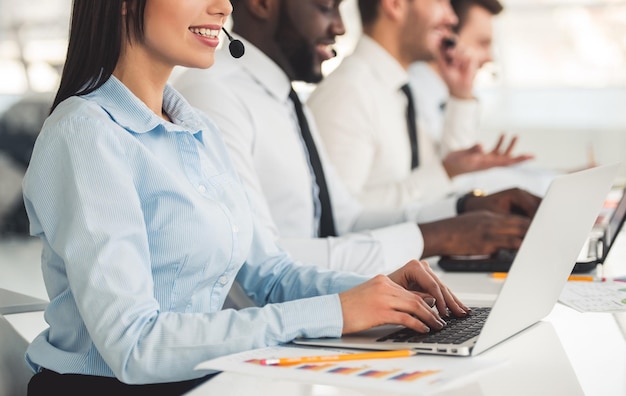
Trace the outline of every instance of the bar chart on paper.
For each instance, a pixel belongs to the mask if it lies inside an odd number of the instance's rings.
[[[401,358],[315,363],[299,363],[291,365],[273,366],[264,365],[262,360],[269,359],[321,355],[337,355],[337,350],[314,349],[282,346],[259,349],[219,358],[202,363],[195,369],[206,369],[238,372],[244,374],[332,385],[400,393],[429,393],[471,379],[475,374],[500,365],[503,361],[478,358],[472,358],[471,364],[467,359],[451,359],[447,357],[420,355]],[[339,353],[349,353],[347,350]]]
[[[313,364],[295,364],[290,367],[296,370],[312,371],[320,373],[368,378],[385,379],[391,381],[399,381],[408,382],[420,380],[430,376],[434,376],[443,370],[423,370],[409,371],[399,368],[384,370],[375,369],[370,365],[356,365],[343,362],[340,364],[325,363]],[[248,359],[245,363],[258,365],[262,365],[262,359]],[[397,362],[394,364],[398,365],[401,363]]]

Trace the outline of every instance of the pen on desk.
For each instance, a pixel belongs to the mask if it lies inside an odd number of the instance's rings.
[[[586,281],[591,282],[596,281],[596,278],[592,276],[582,275],[571,275],[568,277],[568,281]],[[507,277],[507,273],[505,272],[494,272],[493,274],[492,272],[492,277],[498,279],[503,279]]]
[[[306,356],[301,357],[277,358],[264,359],[260,360],[260,365],[273,366],[290,365],[304,363],[309,363],[332,362],[336,361],[359,360],[387,358],[407,357],[415,355],[417,352],[410,350],[394,350],[392,351],[381,351],[361,353],[352,353],[336,355]]]
[[[596,278],[594,276],[576,275],[571,275],[568,277],[568,281],[586,281],[591,282],[596,281]]]

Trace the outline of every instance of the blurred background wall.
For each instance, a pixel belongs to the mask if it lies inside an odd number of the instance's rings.
[[[489,149],[501,132],[520,135],[517,152],[535,153],[537,166],[555,169],[572,169],[586,165],[592,157],[600,164],[626,159],[626,0],[501,0],[506,10],[495,19],[494,63],[484,66],[477,79],[477,94],[482,104],[482,140]],[[32,143],[58,84],[66,50],[71,6],[71,0],[0,0],[0,212],[11,206],[20,193],[15,184],[25,168],[29,153],[27,149]],[[360,32],[360,27],[355,0],[344,0],[342,6],[347,32],[337,43],[338,57],[324,64],[325,73],[331,72],[352,49]],[[7,153],[9,147],[20,147],[21,153]],[[313,87],[303,86],[303,91]]]

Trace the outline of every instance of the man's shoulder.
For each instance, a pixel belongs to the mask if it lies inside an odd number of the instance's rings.
[[[325,80],[338,80],[334,83],[339,83],[339,81],[346,81],[346,83],[351,83],[365,79],[368,79],[372,77],[373,71],[371,65],[358,54],[354,53],[345,58],[335,70],[331,72]]]
[[[368,91],[369,82],[373,77],[372,73],[367,64],[351,56],[349,56],[333,71],[319,83],[307,102],[311,108],[315,108],[317,102],[321,101],[328,102],[344,101],[348,96],[355,100],[359,98],[365,99],[364,93]]]

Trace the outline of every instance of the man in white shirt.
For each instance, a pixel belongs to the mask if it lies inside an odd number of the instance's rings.
[[[249,191],[250,198],[261,221],[273,231],[280,244],[296,258],[331,269],[356,271],[365,274],[379,273],[394,269],[411,258],[450,254],[489,254],[498,248],[518,246],[529,224],[529,217],[508,215],[512,211],[521,208],[532,216],[538,204],[536,198],[517,190],[487,197],[464,196],[460,201],[454,198],[438,202],[427,209],[418,205],[400,210],[365,210],[347,191],[336,174],[318,140],[317,128],[305,107],[300,115],[292,93],[291,81],[317,82],[321,80],[321,62],[333,56],[332,46],[336,36],[345,33],[339,10],[340,0],[322,2],[318,0],[234,0],[233,34],[245,44],[245,53],[241,59],[232,59],[225,49],[217,53],[215,66],[208,70],[186,70],[173,84],[194,106],[207,112],[217,123],[231,152],[232,159]],[[314,157],[308,149],[299,115],[307,121],[323,170],[324,185],[329,193],[336,237],[325,237],[321,229],[324,207],[321,184],[315,172]],[[457,206],[465,214],[448,219],[439,219],[456,213]],[[480,210],[488,207],[495,210],[491,212]],[[485,232],[475,232],[478,226]]]
[[[453,121],[447,118],[447,122],[454,122],[460,124],[455,129],[447,128],[446,132],[454,131],[458,133],[443,135],[444,114],[449,100],[454,105],[458,99],[451,95],[445,77],[437,61],[433,60],[427,61],[419,61],[412,64],[409,68],[410,83],[414,88],[417,110],[427,131],[443,153],[470,147],[478,142],[478,127],[479,119],[478,103],[474,98],[467,102],[468,111]],[[450,0],[451,6],[459,21],[452,29],[456,37],[456,51],[452,52],[451,56],[469,56],[473,57],[477,67],[471,70],[477,71],[487,63],[492,61],[493,17],[502,11],[503,7],[498,0]],[[471,78],[472,86],[475,79],[475,74]]]
[[[452,151],[466,149],[479,143],[479,120],[478,101],[474,99],[465,101],[465,111],[456,113],[453,117],[445,117],[449,102],[451,108],[457,108],[459,100],[450,94],[454,90],[445,79],[446,76],[436,60],[415,62],[409,68],[410,83],[413,88],[418,113],[425,131],[429,133],[430,137],[441,157]],[[449,56],[474,58],[477,68],[471,70],[478,71],[486,64],[493,61],[492,45],[493,39],[493,18],[502,12],[504,6],[497,0],[451,0],[450,4],[459,21],[452,29],[455,36],[456,48]],[[467,173],[453,179],[454,190],[461,191],[473,188],[478,188],[489,191],[495,191],[514,186],[522,187],[538,195],[543,195],[557,172],[522,165],[509,167],[496,167],[483,171]],[[517,140],[514,135],[505,150],[511,153]],[[500,149],[504,142],[504,135],[501,135],[496,150]],[[475,76],[471,77],[470,82],[475,82]],[[448,124],[444,129],[444,122]]]
[[[407,1],[373,0],[358,0],[364,32],[353,53],[343,61],[333,73],[322,81],[307,102],[313,112],[329,157],[351,193],[367,206],[400,207],[414,201],[427,202],[438,199],[453,190],[451,178],[457,175],[498,165],[507,165],[524,160],[499,151],[486,153],[478,146],[450,153],[442,161],[424,125],[417,122],[417,133],[409,129],[416,123],[407,119],[407,108],[413,108],[405,90],[409,80],[407,68],[416,61],[437,57],[451,89],[452,100],[448,101],[444,128],[452,129],[459,128],[460,124],[451,121],[473,117],[478,108],[472,91],[473,79],[477,65],[472,57],[455,58],[449,64],[443,58],[442,42],[457,21],[448,1],[432,0]],[[412,151],[411,140],[417,134],[417,152]],[[459,134],[464,132],[447,131],[443,133]]]

